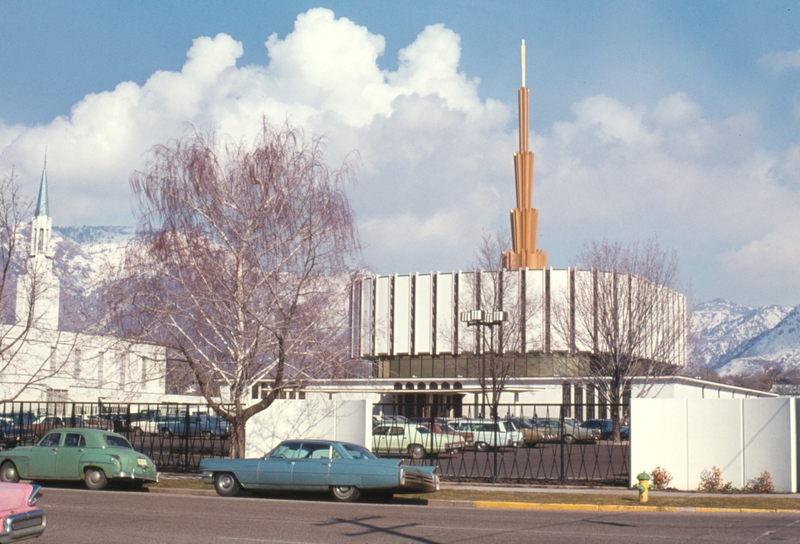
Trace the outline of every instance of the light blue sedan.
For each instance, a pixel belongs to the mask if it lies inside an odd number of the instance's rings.
[[[439,487],[439,477],[434,466],[403,466],[397,459],[378,459],[367,449],[358,445],[344,442],[323,440],[289,440],[281,443],[264,457],[256,459],[203,459],[199,467],[204,482],[213,483],[218,494],[222,496],[234,496],[241,490],[262,491],[329,491],[335,501],[349,502],[357,500],[363,491],[386,499],[397,493],[420,493],[437,491]]]

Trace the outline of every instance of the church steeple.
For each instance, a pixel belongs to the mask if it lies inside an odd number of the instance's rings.
[[[512,240],[513,248],[502,253],[503,267],[508,270],[527,269],[542,269],[546,267],[546,252],[536,248],[537,236],[538,210],[532,207],[534,153],[528,150],[529,130],[529,90],[525,85],[525,43],[523,39],[521,49],[522,71],[522,85],[518,92],[519,114],[519,151],[514,154],[516,194],[517,207],[510,212]]]
[[[47,177],[47,157],[45,152],[44,167],[41,178],[39,191],[35,213],[35,217],[44,216],[49,216],[48,190]]]
[[[52,258],[53,254],[50,248],[52,221],[49,215],[48,189],[46,163],[46,153],[45,159],[34,217],[31,223],[31,237],[30,256],[36,258]]]

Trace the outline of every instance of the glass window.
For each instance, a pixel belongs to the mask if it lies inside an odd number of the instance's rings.
[[[85,440],[83,434],[71,433],[67,433],[64,442],[64,447],[85,447]]]
[[[377,459],[367,448],[353,444],[344,444],[343,446],[353,459]]]
[[[105,440],[106,444],[110,446],[132,449],[132,447],[125,438],[118,436],[110,435],[106,435]]]
[[[332,451],[330,444],[322,443],[303,443],[300,452],[300,458],[315,459],[331,459]]]
[[[61,437],[61,433],[49,433],[39,442],[38,446],[52,447],[56,447],[59,445]]]
[[[268,454],[268,458],[276,458],[295,459],[299,457],[299,451],[301,444],[300,442],[283,442]]]

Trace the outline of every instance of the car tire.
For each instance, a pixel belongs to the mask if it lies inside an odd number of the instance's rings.
[[[160,432],[161,437],[166,438],[171,438],[172,436],[172,432],[167,428],[162,428]]]
[[[564,444],[570,445],[574,443],[575,441],[575,437],[572,435],[568,434],[563,437]]]
[[[425,450],[423,446],[418,444],[412,444],[408,446],[407,451],[409,456],[414,459],[423,459],[425,456]]]
[[[484,452],[488,451],[489,447],[489,445],[485,442],[476,442],[475,447],[476,451],[479,452]]]
[[[0,466],[0,481],[4,482],[15,483],[19,482],[20,478],[15,465],[11,462],[7,461]]]
[[[141,428],[139,427],[135,427],[132,429],[133,435],[138,437],[143,435],[143,432]]]
[[[200,433],[200,435],[202,438],[209,439],[213,438],[214,434],[210,431],[206,430]]]
[[[101,490],[105,488],[108,482],[104,472],[102,470],[94,468],[88,468],[85,472],[84,484],[90,490]]]
[[[352,502],[356,500],[360,497],[360,492],[358,488],[354,486],[332,486],[330,492],[334,500],[338,502]]]
[[[241,488],[235,476],[231,473],[219,473],[214,475],[214,484],[216,492],[221,496],[228,497],[236,496],[240,492]]]

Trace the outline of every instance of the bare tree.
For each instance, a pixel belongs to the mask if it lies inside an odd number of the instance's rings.
[[[475,310],[466,312],[461,318],[474,327],[473,350],[467,350],[468,368],[474,369],[481,389],[484,406],[489,405],[492,417],[498,415],[498,406],[509,378],[514,375],[516,362],[525,355],[524,339],[521,334],[523,322],[533,320],[541,308],[541,300],[526,300],[520,286],[520,272],[502,269],[502,251],[511,244],[507,231],[483,232],[470,267],[473,272],[468,277],[468,283],[475,301]]]
[[[0,401],[14,401],[24,393],[32,390],[45,388],[47,380],[63,372],[69,355],[75,347],[74,334],[64,339],[48,317],[48,305],[58,305],[58,290],[49,259],[28,259],[30,231],[27,221],[32,215],[32,202],[22,194],[14,170],[8,175],[0,177],[0,314],[2,320],[0,334]],[[57,359],[51,346],[60,346],[62,357]]]
[[[254,146],[195,133],[152,149],[149,162],[130,179],[139,218],[138,236],[128,249],[124,266],[105,290],[113,311],[113,327],[127,338],[166,346],[169,358],[187,365],[209,405],[231,422],[232,457],[244,456],[246,420],[267,408],[287,391],[300,388],[311,378],[336,375],[338,365],[345,363],[348,260],[360,250],[353,216],[344,188],[353,173],[348,162],[340,169],[331,169],[324,163],[321,139],[306,140],[301,132],[287,125],[273,127],[265,119]],[[252,385],[268,383],[257,402],[247,405]]]
[[[552,325],[564,339],[568,339],[569,356],[562,358],[562,373],[571,380],[593,389],[599,399],[611,405],[614,439],[619,440],[620,418],[619,408],[635,380],[639,396],[645,396],[660,376],[676,374],[685,363],[687,317],[684,297],[677,292],[679,286],[678,261],[675,252],[664,249],[654,240],[626,245],[604,241],[589,243],[577,258],[579,269],[574,272],[573,293],[553,303]]]

